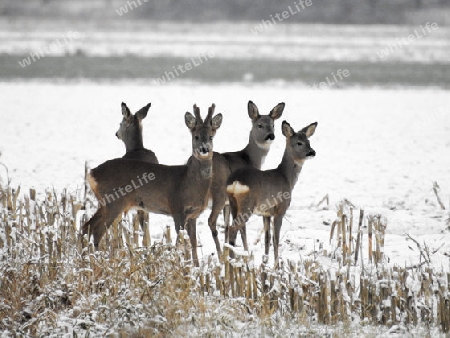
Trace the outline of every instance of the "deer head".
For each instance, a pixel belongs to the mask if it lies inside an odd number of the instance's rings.
[[[218,114],[213,117],[215,106],[214,103],[208,110],[208,116],[203,120],[200,114],[200,110],[195,104],[193,108],[195,117],[187,111],[185,115],[185,122],[192,135],[192,144],[193,156],[197,159],[201,160],[212,159],[213,153],[213,139],[222,122],[222,114]]]

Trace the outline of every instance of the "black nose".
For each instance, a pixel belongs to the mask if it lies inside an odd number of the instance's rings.
[[[119,137],[118,132],[116,132],[115,135],[118,139]]]
[[[203,153],[209,153],[209,147],[203,146],[200,147],[200,152]]]
[[[273,134],[269,134],[266,138],[265,140],[267,141],[268,140],[272,140],[272,142],[275,138],[275,135]]]
[[[316,155],[316,154],[315,150],[311,150],[307,155],[308,157],[312,157]]]

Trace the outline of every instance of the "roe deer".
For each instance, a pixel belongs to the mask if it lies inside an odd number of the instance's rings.
[[[129,159],[136,159],[151,163],[159,163],[154,152],[143,147],[142,125],[142,121],[146,116],[152,103],[149,103],[133,115],[130,111],[126,104],[122,101],[121,106],[123,118],[118,131],[115,134],[118,139],[122,140],[125,145],[126,153],[122,158]],[[149,224],[145,228],[145,222],[146,216],[146,212],[142,210],[138,210],[137,215],[141,228],[144,232],[143,246],[148,246],[150,243]]]
[[[123,118],[118,131],[115,134],[118,139],[122,140],[126,148],[126,154],[121,158],[140,160],[151,163],[159,163],[154,152],[143,147],[142,124],[142,120],[146,117],[151,104],[150,102],[133,115],[130,111],[126,104],[123,101],[121,105]]]
[[[225,221],[225,227],[227,227],[229,222],[229,208],[227,204],[228,198],[226,188],[227,179],[236,169],[249,166],[260,169],[270,149],[270,145],[275,138],[274,131],[274,120],[278,119],[282,115],[285,104],[281,102],[273,108],[268,115],[260,115],[257,107],[252,101],[248,101],[248,114],[252,122],[252,127],[249,137],[249,142],[245,148],[239,151],[235,152],[220,153],[214,152],[213,159],[213,180],[210,193],[212,201],[212,211],[207,221],[212,233],[218,255],[220,256],[221,252],[216,225],[219,214],[223,210]],[[195,220],[191,220],[190,223],[195,222]]]
[[[98,247],[99,242],[107,229],[119,214],[131,208],[138,208],[149,212],[168,215],[173,217],[177,234],[186,224],[187,220],[197,217],[206,207],[212,179],[213,138],[222,122],[222,114],[213,115],[215,107],[214,103],[209,109],[207,116],[203,122],[198,107],[194,105],[195,118],[188,111],[185,115],[185,123],[192,135],[192,155],[186,165],[171,166],[149,163],[137,160],[123,159],[112,159],[91,170],[88,176],[90,185],[99,201],[99,208],[92,218],[83,225],[82,234],[94,235],[94,245]],[[192,254],[194,262],[198,264],[195,226],[187,228],[192,246]]]
[[[211,213],[208,219],[208,224],[212,234],[218,255],[221,256],[221,252],[217,229],[217,219],[222,209],[225,220],[225,228],[228,226],[230,215],[227,192],[227,179],[236,169],[248,166],[251,166],[260,169],[270,149],[270,145],[275,138],[274,125],[274,121],[279,118],[283,113],[284,107],[284,103],[279,103],[272,109],[268,115],[260,115],[257,107],[252,101],[248,101],[247,110],[252,123],[248,144],[244,149],[234,152],[220,153],[214,152],[213,161],[213,179],[211,187],[210,196],[212,200],[212,208]],[[195,220],[189,220],[189,226],[195,227]],[[242,231],[242,240],[246,242],[245,235]]]
[[[233,219],[233,226],[228,228],[227,234],[229,238],[229,243],[234,246],[237,232],[240,228],[245,237],[245,227],[247,221],[253,213],[263,216],[265,235],[265,254],[268,255],[270,242],[270,221],[273,216],[274,230],[273,243],[274,249],[275,265],[278,258],[279,236],[283,218],[290,204],[292,191],[297,181],[305,160],[314,157],[316,153],[310,146],[309,138],[313,135],[317,126],[317,122],[313,123],[296,133],[289,123],[282,121],[282,132],[286,139],[286,148],[280,165],[275,169],[263,171],[249,167],[237,170],[227,179],[227,188]],[[244,241],[244,249],[248,249]]]

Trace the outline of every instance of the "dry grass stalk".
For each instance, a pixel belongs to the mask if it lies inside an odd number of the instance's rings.
[[[144,230],[143,236],[142,243],[144,247],[147,247],[151,245],[150,227],[149,224],[149,213],[141,213],[143,217],[143,221],[144,227],[143,232]]]
[[[171,235],[165,234],[167,244],[156,243],[150,247],[139,247],[134,235],[125,230],[122,236],[111,236],[126,239],[126,245],[104,245],[104,251],[95,251],[92,245],[80,245],[75,217],[82,203],[65,192],[63,196],[47,195],[43,203],[26,198],[23,202],[16,198],[15,218],[6,207],[0,208],[0,218],[3,230],[2,254],[7,258],[0,262],[0,330],[19,331],[25,335],[40,336],[53,334],[63,317],[75,326],[77,335],[107,335],[107,331],[94,331],[109,326],[113,332],[133,333],[126,328],[136,327],[141,334],[152,336],[180,335],[188,329],[199,328],[196,334],[209,325],[220,325],[236,335],[241,334],[231,326],[235,320],[256,321],[262,325],[277,325],[277,320],[285,316],[292,318],[316,318],[322,323],[350,322],[356,312],[368,323],[386,325],[427,323],[440,325],[442,332],[448,332],[450,319],[449,297],[450,277],[427,267],[381,269],[375,265],[376,273],[355,269],[347,260],[342,260],[336,275],[314,260],[306,260],[300,263],[280,261],[278,269],[269,268],[267,256],[259,267],[255,266],[253,256],[237,256],[236,261],[228,261],[228,247],[224,248],[223,264],[208,257],[200,269],[195,269],[183,253],[191,253],[183,246],[180,254],[167,238]],[[342,236],[341,247],[346,243],[348,258],[352,253],[352,211],[339,214]],[[373,259],[384,264],[382,256],[384,222],[372,219],[378,249]],[[433,253],[425,246],[419,246],[426,259]],[[355,287],[354,278],[359,278],[360,285]],[[9,205],[3,196],[0,205]],[[357,236],[354,257],[359,249]],[[413,289],[413,285],[421,285],[419,292]],[[360,211],[359,235],[363,217]],[[122,233],[122,226],[118,224],[117,233]],[[341,226],[348,221],[349,227]],[[153,318],[165,318],[158,321]]]
[[[329,290],[328,289],[328,282],[326,273],[320,271],[318,280],[319,284],[318,297],[317,306],[317,310],[318,320],[320,323],[327,324],[329,323],[328,299]]]
[[[392,295],[390,282],[385,273],[378,282],[379,290],[379,296],[380,300],[379,301],[380,305],[381,317],[381,323],[384,325],[388,325],[391,321],[391,302],[390,295]]]
[[[132,226],[133,236],[133,242],[136,247],[140,246],[139,245],[139,241],[140,225],[139,221],[140,222],[139,218],[137,214],[134,214],[132,219],[132,223],[133,227]]]
[[[342,248],[343,262],[345,263],[347,255],[348,250],[347,245],[347,229],[346,222],[347,218],[345,214],[343,213],[342,212],[341,221],[341,228]]]
[[[336,221],[333,221],[331,226],[330,233],[329,243],[331,244],[334,234],[335,229],[337,224],[339,223],[335,220]]]
[[[349,235],[348,240],[348,256],[352,256],[351,255],[353,251],[352,249],[353,243],[353,207],[350,207],[350,212],[348,230]]]
[[[373,257],[372,237],[373,225],[372,218],[369,218],[368,223],[368,258],[370,263],[374,262],[373,261],[372,257]]]
[[[319,205],[325,204],[324,210],[325,209],[329,209],[329,196],[327,193],[316,205],[317,208],[321,206]]]
[[[166,245],[171,245],[172,243],[171,233],[171,229],[170,225],[167,225],[165,228],[165,230],[163,236],[164,241]]]
[[[433,182],[433,190],[435,194],[437,200],[442,210],[445,210],[445,206],[441,199],[439,195],[440,189],[440,188],[437,182]]]
[[[264,255],[262,259],[262,262],[260,270],[261,290],[262,297],[261,298],[261,311],[263,316],[270,316],[271,313],[270,308],[270,298],[268,292],[270,289],[270,281],[268,278],[268,256]]]
[[[295,313],[299,313],[299,302],[301,302],[301,298],[299,296],[299,287],[297,279],[295,277],[297,271],[296,264],[294,261],[289,260],[288,263],[290,272],[289,273],[289,279],[290,277],[289,286],[289,298],[290,306],[291,310]]]
[[[450,286],[450,273],[447,273],[446,276],[447,282],[447,286],[445,283],[445,278],[442,278],[439,283],[439,293],[438,320],[443,332],[446,333],[450,332],[450,292],[449,294]]]
[[[336,323],[341,319],[339,308],[339,302],[338,295],[339,291],[338,288],[339,284],[337,283],[336,282],[336,274],[334,270],[330,270],[329,272],[330,288],[330,316],[331,324],[335,324]]]
[[[355,247],[355,264],[357,263],[359,254],[360,246],[362,242],[362,234],[361,227],[363,222],[364,216],[364,211],[365,210],[361,209],[359,218],[358,227],[357,237]]]

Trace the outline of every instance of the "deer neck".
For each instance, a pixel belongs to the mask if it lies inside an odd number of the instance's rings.
[[[187,179],[192,180],[192,182],[197,182],[197,187],[199,188],[205,186],[208,190],[212,181],[212,157],[208,159],[201,160],[192,155],[187,164]]]
[[[288,182],[291,190],[292,191],[297,181],[303,165],[305,160],[299,161],[295,161],[289,153],[286,148],[281,162],[277,169],[280,173],[284,175]]]
[[[125,142],[126,150],[127,153],[132,151],[144,149],[142,136],[140,135],[130,139]]]
[[[257,144],[255,140],[253,138],[251,133],[250,132],[249,142],[247,146],[243,149],[243,152],[247,155],[250,160],[252,166],[260,170],[270,149],[270,145],[264,146]]]

